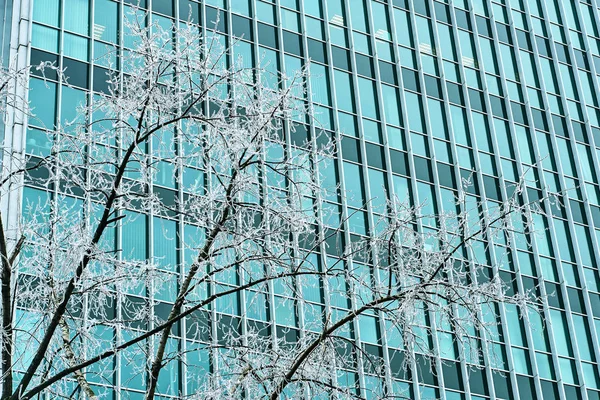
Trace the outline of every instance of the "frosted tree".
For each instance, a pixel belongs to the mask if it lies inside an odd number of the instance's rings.
[[[474,201],[462,187],[451,211],[431,213],[425,205],[412,206],[405,198],[384,199],[382,214],[368,239],[344,240],[351,213],[332,223],[322,198],[339,194],[339,187],[328,187],[320,166],[336,161],[338,144],[316,128],[311,136],[294,128],[299,121],[318,125],[319,116],[309,107],[306,70],[287,76],[278,72],[276,63],[260,57],[255,68],[239,55],[239,42],[226,47],[216,32],[203,38],[193,23],[167,29],[155,24],[146,28],[143,13],[137,12],[126,25],[126,49],[120,50],[121,70],[108,74],[106,91],[79,107],[78,117],[47,130],[52,147],[47,155],[22,158],[27,168],[13,169],[10,190],[27,191],[19,224],[1,230],[0,245],[3,267],[2,399],[30,399],[44,392],[55,398],[100,398],[120,373],[120,380],[152,400],[159,393],[198,399],[360,397],[352,386],[342,383],[340,371],[361,368],[384,383],[379,396],[399,397],[390,384],[393,373],[382,358],[372,357],[355,343],[356,327],[363,318],[381,321],[387,328],[383,336],[402,343],[402,370],[409,370],[418,356],[436,355],[429,339],[437,333],[426,318],[433,316],[473,358],[487,351],[486,340],[492,339],[496,305],[508,301],[526,308],[530,297],[509,295],[495,271],[500,263],[476,259],[494,243],[506,245],[514,235],[531,238],[530,221],[539,221],[543,209],[521,202],[521,185],[517,185],[508,200],[493,207]],[[249,315],[239,315],[240,303],[245,310],[258,309],[300,320],[298,330],[276,328],[274,323],[250,323]],[[196,375],[188,373],[182,390],[172,378],[183,365],[191,371],[200,354],[208,354],[212,367]],[[273,292],[285,296],[289,312],[275,311]],[[328,293],[323,307],[311,303],[313,293]],[[152,227],[154,243],[146,243],[147,226]],[[4,231],[17,240],[9,246]],[[179,345],[182,336],[195,344]],[[326,263],[319,255],[333,254]]]

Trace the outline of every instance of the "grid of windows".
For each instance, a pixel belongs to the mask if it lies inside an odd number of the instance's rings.
[[[225,44],[238,37],[235,53],[248,67],[263,59],[273,69],[292,74],[310,62],[309,100],[317,115],[316,121],[296,120],[292,140],[299,145],[319,129],[339,140],[338,158],[323,161],[320,168],[333,188],[339,181],[342,191],[329,193],[324,203],[322,229],[337,226],[343,216],[349,216],[341,241],[348,242],[370,235],[384,211],[386,199],[393,195],[414,205],[424,203],[429,214],[446,211],[459,191],[466,190],[469,204],[481,201],[491,207],[507,197],[519,176],[526,176],[526,202],[544,197],[553,218],[536,217],[532,223],[542,233],[510,243],[493,243],[493,251],[469,255],[482,264],[497,265],[494,260],[508,259],[496,272],[516,291],[534,290],[547,297],[542,317],[511,306],[499,306],[490,317],[500,322],[492,337],[495,359],[471,360],[466,349],[454,348],[451,327],[437,326],[433,341],[444,362],[417,356],[415,374],[401,374],[401,341],[383,317],[373,312],[362,317],[346,335],[371,355],[390,365],[389,383],[377,379],[366,364],[360,369],[350,360],[337,379],[367,399],[382,394],[386,385],[396,394],[415,398],[478,399],[600,399],[600,286],[597,261],[600,257],[600,108],[597,97],[600,69],[600,10],[592,0],[348,0],[207,0],[200,3],[190,0],[140,0],[140,7],[150,10],[149,21],[165,26],[190,19],[206,32],[213,29]],[[57,125],[70,126],[77,107],[94,102],[94,93],[107,91],[106,74],[111,69],[126,69],[118,57],[132,46],[121,21],[132,11],[131,0],[34,0],[31,33],[31,64],[52,60],[64,68],[69,88],[54,75],[31,78],[29,98],[37,116],[29,121],[25,148],[30,155],[47,155],[51,145],[40,131]],[[323,309],[341,313],[352,305],[317,290],[302,294],[310,303],[300,309],[284,288],[274,287],[266,291],[244,291],[242,298],[228,299],[182,322],[169,345],[186,349],[185,358],[162,373],[157,391],[165,398],[192,392],[206,371],[216,367],[207,350],[193,351],[196,344],[208,340],[211,318],[228,322],[221,325],[242,330],[242,321],[269,334],[297,338],[300,329],[318,329]],[[173,300],[169,287],[193,257],[175,244],[200,236],[185,222],[128,212],[126,223],[107,240],[107,246],[119,246],[127,257],[160,258],[167,282],[164,288],[133,288],[124,301],[141,304],[148,295],[160,301],[153,312],[160,318]],[[128,378],[139,361],[123,354],[107,363],[120,363],[119,375],[90,378],[100,393],[118,389],[122,399],[142,396],[143,380]],[[186,165],[179,183],[167,169],[157,175],[153,190],[164,198],[203,190],[203,171],[196,166]],[[337,246],[312,255],[315,265],[336,263]],[[108,341],[129,339],[133,332],[99,328],[97,334]],[[372,271],[366,260],[354,259],[353,268],[363,268],[368,279],[381,279],[383,271]],[[47,195],[33,186],[25,189],[23,202]],[[346,291],[345,281],[331,279],[329,292]],[[437,230],[435,219],[421,220],[421,230]],[[221,285],[238,285],[235,277],[222,276]],[[474,364],[486,366],[480,370],[469,368]],[[131,325],[131,331],[148,328]],[[145,237],[127,232],[147,232]]]

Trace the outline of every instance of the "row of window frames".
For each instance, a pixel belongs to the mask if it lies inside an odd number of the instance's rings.
[[[560,284],[544,280],[543,282],[548,296],[547,301],[549,306],[555,308],[565,310],[565,298],[563,296]],[[582,290],[571,287],[567,287],[567,297],[571,308],[571,312],[586,315]],[[510,271],[500,270],[498,274],[508,289],[507,295],[512,296],[518,293],[515,273]],[[522,275],[522,280],[525,291],[530,291],[540,297],[539,286],[539,278]],[[590,301],[592,306],[592,315],[597,318],[600,318],[600,294],[592,292],[588,292]],[[484,275],[490,277],[492,272],[487,267]],[[531,254],[528,261],[531,263]]]
[[[302,37],[291,32],[283,31],[284,49],[286,52],[302,57],[303,53]],[[277,49],[278,45],[277,33],[276,28],[259,23],[259,43],[265,46]],[[310,58],[315,61],[325,64],[327,63],[327,57],[325,43],[314,39],[308,38],[308,53]],[[334,66],[350,71],[350,52],[346,50],[332,45]],[[356,58],[358,73],[374,79],[373,61],[371,57],[361,55],[357,53]],[[383,80],[392,84],[397,84],[397,80],[395,74],[394,65],[381,61],[379,63]],[[235,35],[251,41],[253,39],[250,22],[252,21],[244,19],[248,24],[246,29],[238,29],[237,35],[234,31]],[[57,56],[50,56],[49,53],[41,52],[46,54],[43,60],[48,60],[57,59]],[[34,57],[32,54],[32,65],[37,65],[34,61],[38,61],[39,56],[37,53]],[[240,27],[243,24],[238,24],[234,26]],[[42,50],[34,50],[38,53]]]
[[[250,41],[254,38],[252,26],[252,20],[240,16],[232,15],[232,35]],[[277,49],[278,47],[278,41],[277,28],[263,23],[258,23],[258,42],[262,45]],[[284,51],[302,57],[303,55],[302,36],[283,30]],[[317,61],[325,63],[326,53],[323,42],[308,38],[309,48],[309,55]],[[218,17],[219,19],[216,31],[227,34],[227,21],[223,12],[220,12],[221,15],[217,16],[217,10],[207,7],[207,10],[214,10],[214,15],[207,15],[207,21],[216,21]]]
[[[433,184],[433,172],[430,160],[422,157],[414,156],[413,160],[415,164],[416,175],[416,179]],[[453,169],[453,166],[443,163],[437,162],[437,168],[439,184],[445,187],[453,189],[458,189]],[[390,150],[391,156],[392,172],[400,175],[409,176],[408,169],[408,154],[394,150]],[[502,201],[500,186],[501,180],[493,176],[483,175],[484,189],[487,197],[491,200]],[[383,149],[379,146],[368,143],[366,143],[367,151],[367,165],[374,168],[385,169],[383,162]],[[342,153],[345,160],[350,160],[360,163],[360,152],[358,141],[356,144],[352,143],[343,146]],[[471,186],[467,187],[467,191],[472,194],[479,194],[478,186],[476,181],[473,181]],[[473,175],[471,171],[460,169],[460,174],[463,179],[468,179]],[[505,182],[508,191],[513,184]],[[345,138],[343,142],[348,141],[353,139]]]
[[[63,68],[70,84],[88,89],[88,64],[64,57],[63,62]],[[106,80],[108,70],[101,67],[95,66],[93,87],[96,92],[108,92],[108,84]],[[398,84],[394,65],[379,60],[382,81],[396,85]],[[419,92],[420,88],[417,72],[409,69],[403,68],[402,70],[405,88]],[[356,53],[357,68],[359,73],[374,78],[372,59]],[[426,75],[425,78],[426,90],[429,95],[438,98],[442,98],[440,79]],[[43,61],[50,61],[58,64],[58,56],[36,49],[31,50],[31,64],[36,65]],[[446,82],[450,101],[464,106],[464,99],[460,86],[451,82]],[[479,111],[485,112],[485,106],[483,102],[483,93],[473,89],[468,89],[472,108]],[[501,98],[490,95],[493,115],[507,119],[506,110]],[[334,65],[349,69],[350,67],[348,60],[349,55],[347,51],[334,46],[331,48],[341,51],[346,54],[334,54]],[[515,121],[526,124],[523,106],[511,103],[515,117]],[[534,120],[541,129],[548,130],[544,115],[538,110],[533,109],[535,116]],[[50,79],[57,79],[56,72],[50,71],[45,76]],[[321,46],[325,46],[322,42],[312,41]],[[32,71],[36,74],[42,76],[41,71]]]
[[[549,307],[565,310],[565,298],[563,293],[559,284],[552,283],[546,280],[544,284],[548,295],[547,300]],[[584,302],[584,295],[581,289],[567,287],[567,297],[570,307],[572,313],[586,315],[586,312]],[[591,305],[592,315],[596,318],[600,318],[600,294],[591,292],[588,292],[589,298]]]
[[[535,254],[522,250],[518,250],[519,257],[512,256],[507,258],[509,270],[503,268],[499,271],[499,275],[509,289],[507,294],[512,295],[517,293],[514,259],[518,259],[520,264],[524,262],[528,264],[519,268],[522,277],[525,290],[535,291],[539,295],[537,287],[542,278],[548,294],[556,293],[558,300],[549,298],[549,304],[553,307],[564,309],[560,288],[558,281],[558,274],[555,260],[546,257],[542,257],[541,270],[538,274],[534,271],[532,258]],[[578,290],[582,287],[576,265],[565,261],[561,261],[561,268],[565,277],[565,283],[569,289]],[[592,304],[600,304],[600,294],[594,292],[598,291],[600,284],[598,277],[598,273],[597,269],[584,267],[586,285],[590,294],[594,296]],[[480,271],[478,277],[484,281],[488,281],[492,276],[492,272],[489,267]],[[577,302],[579,310],[583,310],[583,300],[579,297],[573,297]],[[496,246],[502,248],[504,252],[509,252],[508,248]],[[600,313],[600,309],[595,308],[596,312]],[[555,303],[552,301],[560,301],[560,303]],[[572,297],[571,291],[568,298]],[[494,249],[495,252],[502,250]],[[530,271],[525,271],[528,267]],[[521,257],[527,257],[525,260]]]
[[[533,51],[531,41],[529,35],[525,32],[517,29],[517,36],[519,47],[529,51]],[[555,41],[556,53],[559,61],[569,64],[571,63],[568,50],[568,47]],[[539,53],[543,56],[551,57],[550,48],[548,40],[542,37],[535,36]],[[590,67],[584,52],[578,49],[574,49],[577,64],[579,68],[589,71]],[[512,44],[510,37],[510,31],[507,25],[497,23],[498,28],[498,32],[503,32],[500,35],[500,41],[506,42]],[[491,31],[488,27],[484,29],[485,36],[491,37]],[[594,56],[594,61],[600,68],[600,58]],[[486,27],[488,24],[487,20],[484,22]]]
[[[584,314],[584,310],[582,310],[582,304],[583,302],[581,293],[575,289],[569,288],[569,300],[573,312]],[[546,288],[549,294],[558,293],[558,300],[553,300],[557,296],[549,296],[549,305],[556,308],[563,309],[562,298],[560,295],[560,287],[546,282]],[[156,314],[160,319],[160,315],[167,315],[170,305],[166,303],[159,303],[154,308]],[[145,299],[132,296],[126,296],[128,302],[132,305],[136,304],[141,307],[141,305],[146,303]],[[597,299],[591,301],[594,306],[595,305],[600,304],[600,296],[597,295]],[[111,308],[107,310],[109,318],[115,310]],[[146,327],[138,326],[134,326],[135,328],[142,329],[146,329]],[[555,289],[558,292],[554,292]]]
[[[468,91],[471,109],[485,113],[487,112],[484,97],[484,93],[475,89],[467,88]],[[489,97],[493,116],[504,119],[508,118],[505,102],[502,98],[490,94]],[[529,125],[526,113],[526,106],[517,102],[509,101],[514,122],[524,125]],[[547,132],[549,131],[549,125],[544,111],[533,107],[530,108],[533,118],[534,128],[540,130]],[[559,136],[568,137],[567,121],[563,116],[552,114],[553,128],[553,132]],[[463,95],[459,85],[454,84],[446,81],[450,102],[465,106]],[[576,140],[584,143],[589,144],[588,136],[584,123],[573,120],[571,121]],[[593,128],[594,138],[600,137],[600,129]],[[428,84],[428,94],[433,93],[435,89],[430,89]],[[418,89],[417,85],[414,86]]]
[[[457,189],[452,166],[438,162],[437,165],[439,182],[442,186]],[[383,160],[383,147],[367,143],[367,149],[368,165],[375,168],[384,169]],[[408,176],[407,154],[392,150],[392,167],[394,173]],[[415,157],[414,160],[417,166],[417,179],[433,183],[433,177],[429,161],[421,157]],[[342,147],[343,157],[360,163],[360,151],[358,141],[350,138],[344,138],[346,145]],[[172,207],[176,205],[178,195],[176,191],[157,186],[155,182],[153,191],[158,194],[165,206]],[[492,199],[501,200],[499,185],[499,179],[484,174],[484,186],[486,194]],[[28,175],[28,182],[35,185],[42,184],[49,175],[42,169],[35,169]],[[581,203],[571,200],[574,218],[578,222],[586,223]],[[592,206],[594,219],[600,225],[600,208]],[[471,194],[477,194],[477,182],[467,189]],[[466,180],[471,175],[470,171],[461,169],[461,174]],[[561,206],[561,210],[552,213],[564,218],[564,211]],[[199,173],[204,173],[200,170],[195,170]]]
[[[343,135],[341,147],[342,155],[344,160],[352,161],[358,163],[362,162],[360,147],[358,140]],[[385,170],[384,155],[382,147],[376,144],[366,142],[366,160],[369,167]],[[407,170],[406,153],[398,150],[390,149],[390,153],[392,168],[392,172],[403,175],[407,175]],[[413,131],[413,140],[422,139],[422,142],[417,143],[419,150],[415,154],[419,156],[430,157],[429,147],[426,141],[427,137]],[[444,146],[439,148],[444,154],[440,154],[446,162],[451,163],[451,157],[448,146],[448,142],[436,139],[436,149],[438,149],[437,145]],[[488,173],[497,177],[497,170],[492,163]],[[450,185],[451,181],[445,180],[446,186],[455,187],[454,185]],[[443,173],[442,176],[447,176],[447,173]]]
[[[80,74],[72,74],[75,78],[75,82],[69,80],[69,82],[77,85],[79,82],[82,86],[84,79],[87,84],[87,64],[64,58],[63,61],[63,65],[71,69],[71,72],[79,70]],[[587,136],[585,133],[584,126],[579,123],[573,122],[577,139],[587,143]],[[517,111],[515,114],[517,122],[525,123],[525,119],[521,105],[511,102],[513,109]],[[481,107],[483,111],[483,105],[481,102],[481,93],[472,89],[468,89],[471,99],[475,99],[475,107]],[[36,50],[32,50],[32,59],[40,56],[40,53],[43,53],[41,58],[49,58],[50,54],[42,52]],[[554,121],[559,121],[562,128],[557,131],[564,134],[564,126],[565,125],[564,118],[557,116],[553,116]],[[547,130],[547,128],[544,115],[539,112],[541,114],[533,114],[541,116],[541,120],[540,124]],[[100,78],[103,72],[106,77],[107,70],[96,66]],[[104,82],[102,89],[108,91],[108,83]],[[94,85],[98,81],[101,79],[95,79]],[[99,89],[99,85],[95,85],[95,89]],[[439,83],[435,83],[439,88]],[[432,82],[432,80],[428,80],[428,82]],[[462,95],[459,91],[459,95],[462,96]]]
[[[446,86],[449,102],[463,106],[465,106],[465,101],[463,93],[463,86],[446,80]],[[421,89],[418,77],[418,72],[407,68],[402,68],[403,80],[405,89],[420,93]],[[441,83],[440,79],[428,75],[424,75],[426,95],[442,100]],[[467,88],[471,109],[485,113],[487,112],[484,97],[484,93],[475,89]],[[492,115],[507,120],[508,116],[504,99],[490,94],[489,97],[492,110]],[[514,121],[521,124],[528,125],[526,115],[525,105],[510,101],[511,109]],[[535,127],[548,132],[548,126],[544,112],[533,107],[531,110],[534,118]]]

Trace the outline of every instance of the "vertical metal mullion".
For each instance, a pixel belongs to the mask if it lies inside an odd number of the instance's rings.
[[[177,360],[178,374],[178,380],[177,385],[179,394],[183,396],[188,395],[187,390],[187,360],[188,356],[187,349],[187,340],[186,336],[187,328],[187,318],[183,318],[178,322],[179,328],[180,338],[174,338],[179,341],[178,346],[183,355]],[[179,292],[179,286],[184,278],[184,268],[185,260],[184,247],[178,244],[183,243],[184,233],[184,216],[181,212],[176,219],[175,238],[173,243],[176,247],[176,260],[178,265],[174,266],[177,273],[172,275],[177,276],[176,283],[176,291]],[[176,171],[175,175],[178,201],[183,202],[183,198],[184,194],[183,189],[183,142],[179,138],[177,133],[181,131],[182,121],[178,121],[174,135],[174,139],[176,147],[176,154],[181,155],[177,159]],[[174,1],[174,24],[179,29],[181,18],[180,1]],[[179,52],[179,41],[176,33],[174,40],[174,45],[175,51]],[[180,111],[182,106],[181,100],[177,106]],[[177,28],[174,32],[178,32]],[[176,83],[177,87],[180,85]]]
[[[155,210],[153,206],[144,216],[147,222],[146,227],[146,245],[147,243],[146,255],[149,259],[153,259],[154,253],[154,220]],[[147,301],[149,305],[149,326],[153,326],[154,316],[154,288],[153,281],[150,281],[146,288]],[[147,160],[152,164],[155,158],[160,169],[160,159],[154,153],[153,149],[156,138],[154,134],[148,137],[146,143],[148,154]],[[154,0],[148,0],[148,11],[150,31],[151,38],[155,30],[154,25],[154,15],[152,5]],[[154,355],[156,343],[161,341],[154,335],[149,338],[147,346],[150,355]],[[148,193],[151,197],[154,193],[154,177],[151,175],[148,185]],[[147,377],[149,373],[153,356],[149,357],[147,361],[148,368]],[[168,0],[155,0],[158,1],[170,1]],[[161,134],[160,130],[156,133]],[[153,117],[155,115],[149,114]]]

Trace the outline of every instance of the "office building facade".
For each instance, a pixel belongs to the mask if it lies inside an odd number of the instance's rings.
[[[318,118],[301,127],[309,133],[321,128],[339,140],[338,157],[324,174],[342,185],[344,196],[328,200],[327,206],[353,217],[346,222],[347,235],[367,236],[386,204],[364,199],[385,199],[388,192],[413,204],[426,204],[426,212],[442,213],[463,189],[476,201],[492,205],[507,199],[512,185],[524,178],[524,202],[543,199],[549,214],[537,235],[512,242],[507,249],[510,262],[496,264],[490,251],[484,257],[514,292],[530,290],[545,297],[541,319],[532,315],[525,321],[515,305],[500,306],[498,333],[493,340],[495,359],[473,360],[445,340],[441,331],[434,341],[440,356],[427,368],[411,374],[395,374],[400,367],[391,356],[382,357],[391,373],[385,383],[365,370],[345,371],[339,377],[361,398],[404,396],[417,399],[600,399],[600,283],[597,264],[600,260],[600,76],[600,4],[595,0],[210,0],[141,0],[139,5],[161,26],[191,20],[206,31],[214,29],[227,40],[238,40],[239,53],[249,66],[266,57],[287,74],[309,65],[309,98]],[[131,10],[131,0],[15,0],[11,11],[13,31],[11,51],[17,62],[35,65],[49,60],[64,68],[70,87],[49,73],[45,82],[33,72],[29,81],[29,100],[36,114],[23,129],[13,123],[6,128],[12,143],[24,143],[26,154],[38,155],[49,148],[41,131],[71,118],[78,103],[94,101],[94,93],[105,90],[106,70],[119,61],[106,54],[106,46],[126,46],[123,27],[124,16]],[[208,355],[189,351],[181,362],[172,367],[158,387],[163,399],[191,394],[202,372],[214,368]],[[143,381],[127,378],[133,368],[125,355],[115,358],[116,373],[92,383],[107,398],[136,398],[143,393]],[[374,318],[361,320],[353,340],[372,354],[392,354],[398,339],[380,340],[384,322]],[[146,254],[160,224],[137,218],[136,223],[121,226],[123,239],[144,231],[147,239],[129,245]],[[297,320],[272,312],[255,312],[241,304],[228,318],[243,316],[264,323],[274,322],[289,330],[297,330]],[[4,210],[13,215],[22,203],[46,194],[33,187],[24,189],[22,197],[3,201]],[[274,308],[284,311],[289,299],[276,294]],[[325,292],[311,299],[316,307],[325,307]],[[185,338],[177,338],[177,345],[193,347]],[[173,221],[164,220],[171,230],[179,229]],[[167,255],[177,261],[184,258],[176,253]],[[170,182],[165,189],[175,188],[181,182]]]

